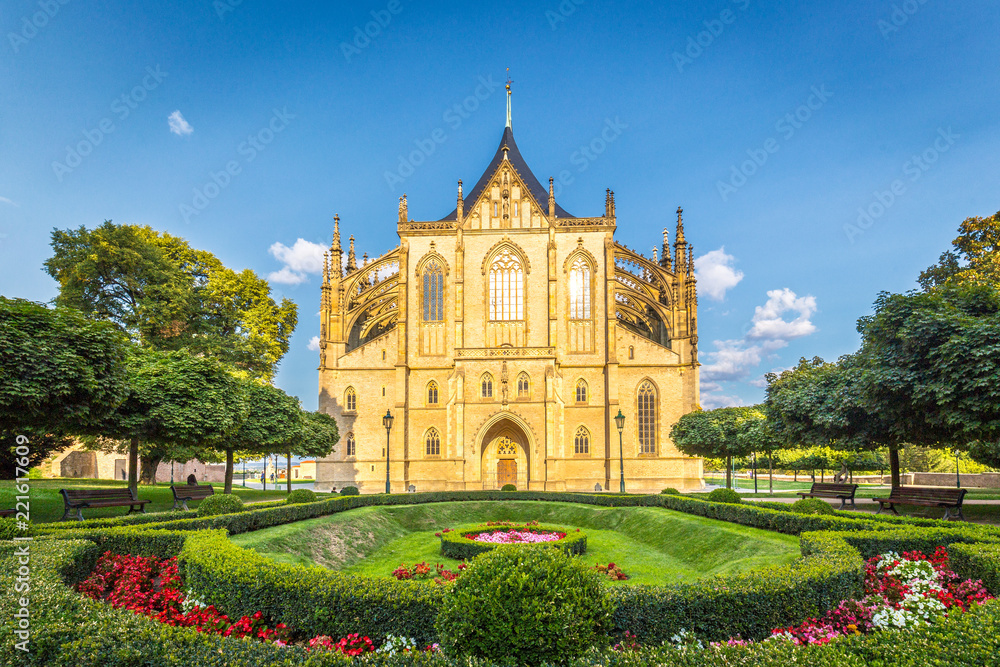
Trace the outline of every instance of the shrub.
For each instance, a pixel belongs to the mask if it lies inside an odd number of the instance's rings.
[[[730,489],[722,488],[711,491],[708,495],[707,500],[711,502],[731,504],[741,504],[741,499],[738,493]]]
[[[827,502],[821,499],[815,498],[803,498],[791,504],[789,509],[793,512],[804,514],[817,514],[832,515],[835,513],[833,507]]]
[[[340,492],[340,496],[358,496],[359,492],[358,488],[353,486],[348,486],[343,488]]]
[[[517,491],[517,487],[513,484],[505,484],[501,489],[502,492],[513,492]]]
[[[455,655],[530,665],[545,663],[562,663],[581,655],[602,640],[608,626],[611,608],[603,590],[600,576],[578,559],[568,557],[553,549],[526,548],[518,545],[504,545],[474,559],[445,600],[437,622],[441,645]]]
[[[447,557],[459,560],[466,560],[471,559],[480,554],[498,548],[499,544],[474,540],[468,537],[486,532],[497,532],[518,529],[533,531],[556,532],[565,534],[564,538],[558,541],[542,542],[524,546],[541,547],[550,547],[561,550],[567,554],[580,555],[586,553],[587,545],[587,534],[578,529],[573,532],[567,532],[565,528],[552,525],[541,524],[530,526],[511,525],[500,528],[491,528],[487,527],[475,529],[458,531],[444,531],[440,532],[441,542],[441,554]]]
[[[285,499],[285,504],[296,504],[316,502],[317,498],[316,494],[312,490],[306,489],[295,489]]]
[[[680,491],[674,488],[668,488],[661,489],[660,495],[680,495]]]
[[[244,511],[244,503],[239,497],[229,494],[218,494],[207,497],[202,501],[197,509],[197,515],[200,517],[212,516],[224,514],[230,514]]]
[[[21,530],[18,526],[18,521],[12,516],[7,518],[0,518],[0,541],[7,540],[12,540],[16,537],[30,536],[34,534],[31,523],[28,523],[28,530]]]

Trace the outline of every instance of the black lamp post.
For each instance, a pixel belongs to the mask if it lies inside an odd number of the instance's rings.
[[[625,417],[619,408],[618,414],[614,418],[619,435],[620,455],[620,493],[625,494],[625,485],[623,463],[623,457],[622,434],[625,421]]]
[[[394,418],[388,409],[382,420],[387,433],[386,456],[386,484],[385,493],[390,494],[389,452],[390,433]]]
[[[955,449],[956,463],[956,488],[961,488],[960,479],[960,471],[959,454],[959,450]]]

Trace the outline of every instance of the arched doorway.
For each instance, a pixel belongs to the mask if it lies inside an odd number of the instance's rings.
[[[530,476],[528,454],[528,438],[521,426],[509,418],[498,420],[486,430],[481,439],[481,470],[484,489],[499,489],[508,484],[512,484],[519,489],[527,489]]]

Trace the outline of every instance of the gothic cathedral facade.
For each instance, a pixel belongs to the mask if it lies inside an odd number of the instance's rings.
[[[686,242],[680,208],[672,246],[664,229],[661,253],[647,257],[616,242],[615,193],[608,191],[602,217],[575,217],[556,203],[551,178],[547,192],[522,159],[508,121],[494,158],[466,198],[459,180],[456,209],[439,221],[411,221],[405,196],[400,199],[397,228],[400,245],[379,257],[357,261],[352,236],[345,263],[337,217],[321,293],[319,408],[337,419],[342,438],[333,454],[317,462],[317,490],[355,486],[364,494],[385,491],[387,476],[393,492],[500,488],[509,483],[520,489],[563,491],[618,490],[622,474],[628,492],[657,492],[666,487],[686,489],[702,487],[702,460],[681,455],[668,438],[673,422],[699,405],[697,298],[692,253]],[[394,416],[388,434],[382,417],[388,412]],[[620,413],[625,419],[620,431],[615,419]]]

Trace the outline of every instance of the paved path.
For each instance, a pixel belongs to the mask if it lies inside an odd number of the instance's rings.
[[[792,503],[800,499],[797,497],[779,497],[745,497],[741,499],[745,502],[764,501],[783,503]],[[1000,505],[1000,500],[993,500],[969,498],[964,499],[964,505]],[[830,503],[839,505],[841,500],[833,498],[819,498]],[[860,497],[856,499],[859,503],[872,501],[867,498]]]

